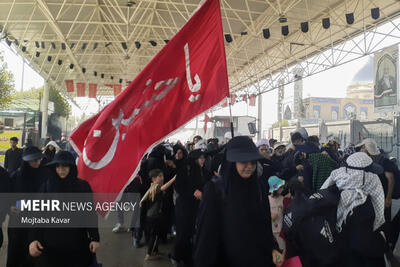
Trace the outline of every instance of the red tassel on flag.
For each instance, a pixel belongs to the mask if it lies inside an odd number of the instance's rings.
[[[84,83],[79,83],[75,84],[77,85],[77,97],[85,97],[86,84]]]
[[[204,124],[204,135],[206,133],[207,129],[207,123],[211,121],[211,118],[206,114],[205,113]]]
[[[96,98],[97,92],[97,84],[89,84],[89,98]]]
[[[231,94],[231,105],[233,106],[235,104],[236,96],[235,94]]]
[[[258,97],[254,94],[253,94],[249,96],[251,97],[250,98],[249,105],[251,106],[255,106],[256,104],[256,97]]]
[[[222,107],[227,107],[228,105],[227,99],[226,98],[222,105]]]
[[[65,81],[67,92],[74,92],[74,85],[73,80],[65,80]]]

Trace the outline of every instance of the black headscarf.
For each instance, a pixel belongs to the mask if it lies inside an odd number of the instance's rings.
[[[257,175],[257,169],[250,178],[242,178],[237,172],[235,163],[225,162],[224,167],[224,173],[222,178],[225,185],[226,201],[223,217],[223,236],[225,249],[229,266],[271,266],[272,259],[271,256],[272,252],[273,240],[269,206],[265,188],[263,190],[260,178]],[[246,244],[245,249],[242,244]]]
[[[191,151],[188,156],[189,168],[189,174],[190,178],[193,182],[194,188],[194,190],[198,190],[203,191],[203,188],[206,183],[210,180],[212,176],[211,174],[207,169],[205,165],[202,167],[199,165],[197,160],[201,157],[205,157],[206,154],[201,149],[197,149],[192,151]]]
[[[183,170],[187,168],[183,168],[187,165],[187,161],[188,155],[187,151],[184,146],[180,145],[181,144],[177,144],[173,146],[173,152],[174,162],[177,168],[176,168],[178,172],[181,171],[185,171]],[[177,160],[175,156],[178,151],[178,150],[182,150],[183,154],[183,158],[181,160]]]
[[[32,168],[27,161],[22,161],[20,169],[12,175],[12,183],[13,181],[12,191],[15,193],[35,193],[39,192],[41,186],[46,179],[48,175],[43,167],[36,168]]]
[[[49,166],[50,170],[51,170],[53,175],[52,175],[51,179],[48,180],[46,191],[49,192],[54,193],[58,193],[75,192],[77,189],[76,185],[78,182],[78,175],[77,168],[75,164],[67,164],[70,168],[69,174],[64,178],[60,178],[58,174],[56,172],[56,164]]]
[[[54,147],[53,150],[50,150],[50,149],[48,146],[44,152],[44,154],[46,158],[47,162],[48,162],[52,161],[56,153],[56,149]]]

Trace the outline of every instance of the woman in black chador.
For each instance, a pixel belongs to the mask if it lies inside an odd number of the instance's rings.
[[[92,264],[94,254],[99,246],[99,234],[97,224],[97,217],[94,210],[92,212],[83,214],[84,218],[82,218],[88,226],[77,228],[43,228],[33,229],[30,234],[32,241],[29,246],[29,252],[31,256],[37,258],[37,266],[44,267],[86,267]],[[77,170],[73,156],[67,151],[61,151],[55,155],[53,161],[48,164],[54,175],[46,181],[41,190],[44,193],[62,193],[65,198],[67,193],[84,193],[89,194],[89,200],[92,193],[90,185],[85,181],[78,178],[77,174]],[[71,195],[71,199],[76,199]]]
[[[24,149],[23,154],[21,167],[12,174],[10,181],[10,192],[20,194],[38,193],[42,185],[50,174],[42,166],[41,161],[44,156],[38,147],[28,147]],[[19,207],[20,199],[12,199],[9,203],[11,207],[9,211],[10,218],[8,228],[8,240],[7,263],[7,267],[29,267],[33,265],[33,260],[29,255],[28,251],[29,241],[29,228],[24,228],[21,224],[21,219],[26,213],[20,211]]]
[[[257,170],[257,161],[262,158],[250,137],[239,136],[234,138],[228,143],[225,160],[222,167],[222,176],[206,184],[202,197],[198,215],[197,224],[196,243],[194,257],[194,266],[205,267],[217,266],[236,267],[249,266],[247,267],[272,267],[274,263],[279,267],[283,262],[283,256],[277,251],[278,247],[272,235],[271,218],[267,192],[258,173],[263,170]]]

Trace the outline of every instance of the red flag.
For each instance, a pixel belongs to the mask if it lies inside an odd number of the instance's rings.
[[[206,114],[205,113],[204,124],[204,135],[206,133],[207,129],[207,123],[211,121],[210,117]]]
[[[97,92],[97,84],[89,84],[89,98],[96,98]]]
[[[65,81],[67,92],[74,92],[74,85],[73,80],[65,80]]]
[[[231,94],[230,98],[231,96],[231,105],[233,106],[235,104],[236,96],[235,94]]]
[[[122,89],[122,85],[118,84],[114,84],[113,86],[114,94],[115,97],[121,93]]]
[[[243,94],[245,95],[242,95],[242,100],[247,103],[247,94]]]
[[[227,99],[226,98],[222,105],[222,107],[227,107],[228,105]]]
[[[79,176],[89,182],[94,192],[115,193],[121,193],[126,185],[135,177],[142,156],[176,129],[183,126],[194,117],[206,111],[227,97],[229,92],[220,7],[218,0],[208,0],[189,20],[185,25],[150,62],[128,87],[98,114],[84,123],[71,134],[71,143],[80,155],[78,164]]]
[[[253,94],[248,98],[250,98],[249,105],[251,106],[255,106],[256,104],[256,96],[257,95]]]
[[[75,84],[77,85],[77,97],[85,97],[86,84],[84,83],[79,83]]]

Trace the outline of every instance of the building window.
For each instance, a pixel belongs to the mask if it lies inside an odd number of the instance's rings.
[[[338,120],[338,112],[335,110],[333,110],[332,113],[332,120]]]
[[[332,106],[331,109],[331,119],[334,120],[338,120],[339,114],[339,107],[337,106]]]
[[[367,113],[363,111],[362,111],[360,115],[360,119],[362,120],[366,120],[367,118]]]
[[[314,119],[318,119],[320,118],[320,114],[321,106],[319,105],[314,105],[313,108]]]
[[[8,127],[13,127],[14,125],[14,119],[12,118],[5,118],[4,121],[4,125]]]
[[[320,118],[320,114],[319,110],[314,110],[314,119],[319,119]]]
[[[368,108],[366,107],[361,107],[360,110],[360,119],[363,120],[367,120],[368,118]]]

